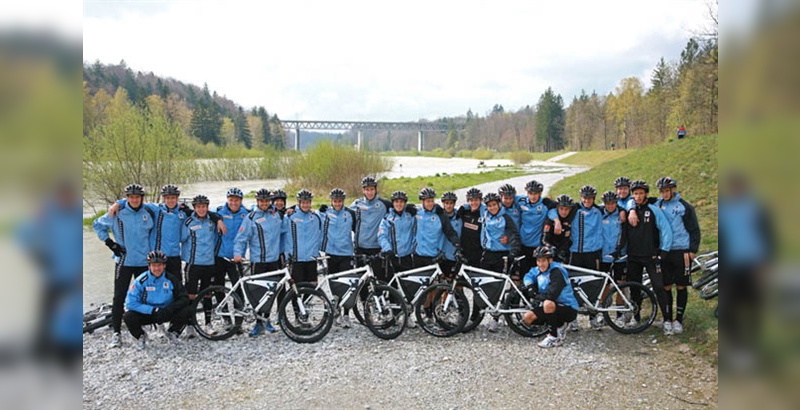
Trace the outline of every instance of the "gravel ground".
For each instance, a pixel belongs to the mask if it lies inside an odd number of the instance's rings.
[[[431,337],[419,329],[408,329],[398,338],[389,342],[375,338],[363,325],[344,330],[336,325],[319,344],[296,344],[279,332],[254,338],[242,335],[218,342],[196,339],[183,341],[180,346],[170,346],[163,337],[153,336],[146,351],[137,351],[129,334],[122,349],[107,349],[111,334],[107,329],[84,337],[83,380],[83,408],[309,408],[544,408],[645,408],[674,409],[717,407],[718,391],[717,369],[705,358],[695,357],[686,345],[660,334],[660,329],[654,327],[639,335],[621,335],[606,327],[600,332],[588,330],[588,318],[579,316],[582,328],[580,332],[570,332],[563,347],[548,349],[536,348],[534,339],[520,337],[503,325],[498,333],[488,333],[483,325],[473,332],[445,339]]]

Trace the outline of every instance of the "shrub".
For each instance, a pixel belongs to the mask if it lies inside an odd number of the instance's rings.
[[[527,151],[514,151],[509,154],[509,158],[517,165],[522,165],[526,164],[531,161],[533,157],[531,153]]]
[[[482,147],[477,149],[472,152],[472,158],[476,159],[485,160],[491,159],[494,157],[494,153],[488,149]]]

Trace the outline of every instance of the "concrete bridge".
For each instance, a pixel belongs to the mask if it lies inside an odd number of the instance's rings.
[[[299,151],[300,143],[300,130],[332,130],[357,131],[357,149],[361,151],[362,143],[362,130],[384,130],[388,131],[399,130],[416,130],[418,133],[418,151],[424,151],[424,132],[446,132],[453,128],[459,130],[464,128],[464,124],[437,122],[389,122],[367,121],[334,121],[312,120],[282,120],[281,123],[283,129],[294,131],[294,149]]]

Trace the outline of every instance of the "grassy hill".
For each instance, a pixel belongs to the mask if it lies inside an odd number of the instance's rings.
[[[677,181],[679,191],[685,200],[695,206],[702,232],[701,251],[717,250],[718,180],[717,153],[718,136],[713,135],[697,137],[650,146],[639,150],[633,150],[623,157],[602,163],[588,171],[565,179],[556,184],[550,191],[552,198],[565,192],[577,200],[579,188],[586,184],[595,185],[600,193],[613,189],[613,180],[620,176],[628,176],[631,180],[642,179],[651,184],[651,195],[658,196],[658,191],[654,185],[656,180],[663,176],[670,176]],[[698,292],[689,288],[689,302],[685,316],[684,333],[668,339],[667,344],[688,343],[696,353],[716,364],[718,338],[717,321],[713,314],[717,304],[717,299],[706,301],[699,298]],[[661,328],[648,329],[647,334],[660,334]]]

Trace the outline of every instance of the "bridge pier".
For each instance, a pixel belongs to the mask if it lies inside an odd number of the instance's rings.
[[[294,150],[299,151],[300,149],[300,128],[296,126],[295,130],[294,149]]]
[[[421,152],[424,150],[424,143],[423,132],[424,131],[420,130],[418,132],[418,151]]]
[[[362,132],[363,131],[359,130],[357,132],[357,151],[361,151],[362,149],[362,139],[363,137]]]

